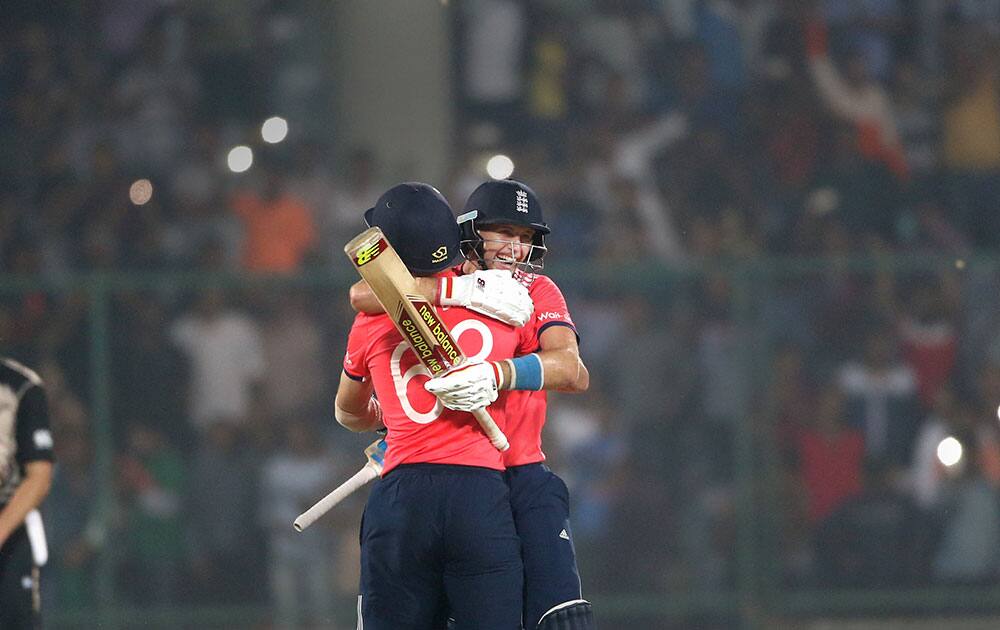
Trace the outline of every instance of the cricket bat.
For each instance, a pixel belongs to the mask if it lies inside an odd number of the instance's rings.
[[[416,281],[379,228],[371,227],[353,239],[343,248],[361,276],[367,283],[397,329],[432,376],[464,362],[466,357],[432,305],[423,298],[416,289]],[[505,452],[509,447],[508,440],[486,409],[486,407],[472,412],[494,447]]]
[[[368,462],[354,475],[296,518],[293,523],[294,530],[301,532],[348,496],[366,484],[380,475],[383,467],[386,445],[385,439],[381,438],[370,445],[364,451]]]

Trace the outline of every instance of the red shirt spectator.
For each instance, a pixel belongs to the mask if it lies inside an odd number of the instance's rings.
[[[906,362],[913,370],[916,376],[918,397],[925,408],[931,408],[936,395],[951,377],[957,356],[957,335],[953,327],[947,322],[922,323],[914,320],[904,320],[900,332],[902,354]]]
[[[951,379],[957,361],[958,343],[958,334],[952,313],[957,306],[958,297],[944,288],[939,282],[929,281],[922,283],[915,288],[909,298],[907,311],[901,317],[899,326],[900,348],[902,356],[916,376],[917,395],[925,409],[931,409],[941,388]]]
[[[812,523],[820,522],[833,512],[847,499],[859,493],[862,488],[862,476],[865,447],[861,431],[847,427],[843,420],[843,396],[836,387],[830,387],[822,395],[818,409],[815,425],[805,429],[799,434],[798,445],[800,468],[808,499],[808,517]]]

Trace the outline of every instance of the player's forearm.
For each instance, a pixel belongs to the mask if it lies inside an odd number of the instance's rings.
[[[48,494],[51,486],[52,466],[51,462],[30,462],[26,468],[27,472],[26,476],[4,508],[0,512],[0,545],[17,529],[22,525],[28,513],[39,506]]]
[[[384,309],[367,283],[362,280],[352,285],[349,292],[351,307],[357,312],[369,314],[376,314],[383,313]],[[418,293],[429,302],[435,303],[438,285],[438,278],[428,277],[415,278]]]
[[[539,338],[539,350],[537,354],[541,360],[543,375],[543,390],[558,391],[576,393],[586,391],[589,386],[589,372],[581,360],[575,330],[566,326],[552,326],[542,332]]]
[[[581,392],[586,390],[589,386],[589,373],[576,351],[567,348],[556,350],[543,350],[538,353],[541,360],[545,379],[543,389],[548,391]]]
[[[335,399],[335,419],[344,427],[355,432],[362,432],[383,428],[381,408],[379,402],[373,395],[373,389],[370,381],[359,381],[351,378],[343,372]]]
[[[359,432],[373,431],[384,427],[380,405],[375,397],[371,397],[365,404],[359,405],[354,408],[343,408],[339,399],[335,403],[335,416],[339,424],[352,431]]]
[[[541,367],[540,389],[547,391],[558,391],[574,393],[586,391],[589,387],[589,372],[576,351],[566,348],[555,350],[543,350],[536,353]],[[502,375],[502,389],[524,389],[524,378],[518,379],[515,363],[508,361],[501,361],[497,363]],[[538,389],[531,386],[529,389]]]

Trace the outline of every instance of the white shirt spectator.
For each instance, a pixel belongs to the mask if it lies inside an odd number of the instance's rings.
[[[264,375],[265,365],[261,339],[256,323],[247,316],[226,310],[213,318],[204,318],[193,315],[183,317],[172,325],[170,333],[171,339],[189,358],[191,367],[190,420],[196,428],[205,429],[214,422],[222,421],[240,423],[245,422],[250,410],[253,385]]]
[[[647,237],[655,256],[666,263],[681,264],[686,258],[681,238],[668,203],[659,190],[651,163],[657,154],[686,136],[689,130],[685,115],[673,113],[638,129],[622,138],[615,150],[615,167],[622,176],[632,179],[637,186],[638,198],[637,212],[642,222],[640,229]]]
[[[268,457],[262,468],[259,520],[268,535],[268,563],[272,600],[277,628],[327,627],[333,609],[334,576],[348,561],[335,553],[335,533],[329,526],[329,521],[318,523],[303,533],[296,533],[290,525],[301,512],[329,490],[342,475],[350,474],[336,466],[337,459],[323,444],[317,431],[303,422],[294,420],[285,426],[287,446]]]

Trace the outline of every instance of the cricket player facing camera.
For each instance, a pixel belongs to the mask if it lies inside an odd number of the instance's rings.
[[[449,611],[460,628],[515,630],[521,628],[523,568],[501,453],[494,447],[471,413],[444,407],[423,385],[430,375],[388,315],[359,313],[350,331],[343,372],[336,399],[336,415],[342,425],[359,432],[386,426],[388,444],[382,476],[369,495],[361,525],[361,596],[359,602],[359,626],[369,630],[427,630],[443,628]],[[429,279],[455,278],[450,266],[459,253],[460,230],[446,201],[435,189],[425,184],[407,183],[390,188],[364,216],[369,225],[380,227],[411,273]],[[443,309],[439,316],[464,354],[477,363],[509,359],[522,343],[521,330],[465,307]],[[494,386],[491,392],[477,392],[470,410],[484,407],[498,396]],[[499,411],[493,417],[502,429],[505,418]]]
[[[522,543],[522,556],[525,570],[524,625],[526,629],[590,630],[595,627],[590,603],[583,600],[569,521],[568,491],[564,482],[547,468],[540,441],[547,410],[547,391],[582,392],[589,388],[589,372],[579,356],[577,333],[562,293],[551,279],[538,273],[545,253],[544,236],[549,233],[537,195],[525,184],[512,180],[484,182],[471,194],[459,219],[465,260],[456,270],[459,279],[488,271],[505,271],[528,287],[534,310],[524,328],[513,360],[471,362],[428,381],[425,387],[436,395],[447,408],[469,405],[474,393],[493,383],[503,392],[491,409],[502,410],[510,449],[504,453],[505,475],[510,491],[515,524]],[[357,309],[377,312],[381,308],[362,282],[352,287],[352,304]]]

